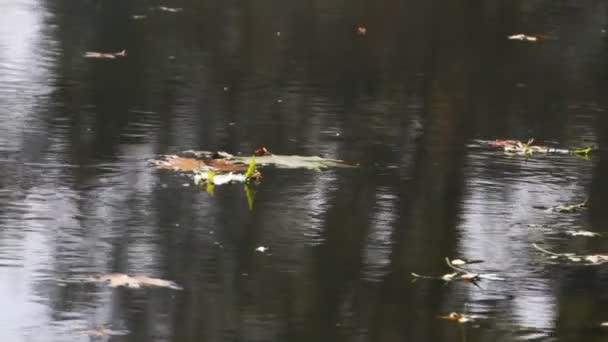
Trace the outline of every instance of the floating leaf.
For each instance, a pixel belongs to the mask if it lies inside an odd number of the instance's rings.
[[[583,255],[579,255],[574,253],[558,253],[552,252],[541,247],[534,243],[533,247],[545,254],[549,255],[551,259],[565,259],[576,263],[580,262],[584,262],[591,265],[599,265],[608,262],[608,255],[602,254]]]
[[[153,10],[157,10],[166,12],[175,13],[183,11],[183,9],[181,8],[174,8],[163,6],[159,6],[151,8]]]
[[[480,318],[481,317],[474,315],[470,315],[456,312],[452,312],[448,315],[444,316],[438,316],[437,318],[453,321],[460,323],[466,323],[474,321]]]
[[[119,273],[111,273],[113,274],[98,275],[84,279],[86,281],[107,283],[111,287],[127,287],[131,288],[154,287],[163,287],[176,290],[180,290],[184,289],[175,282],[158,278],[154,278],[146,276],[131,276]]]
[[[113,59],[125,57],[127,56],[126,50],[121,50],[123,51],[115,52],[93,52],[89,51],[84,53],[83,57],[87,58],[106,59]]]
[[[508,35],[508,39],[511,40],[516,40],[525,41],[534,42],[538,41],[538,38],[534,36],[531,36],[523,34],[517,34],[509,36]]]
[[[601,234],[594,232],[582,230],[575,231],[573,230],[569,230],[565,232],[567,233],[566,234],[573,236],[596,237],[599,236],[601,236]]]
[[[96,325],[90,329],[82,331],[82,333],[92,337],[99,337],[120,336],[129,334],[129,330],[115,330],[107,328],[102,325]]]
[[[274,155],[265,155],[256,157],[256,165],[260,165],[265,166],[270,165],[281,168],[298,168],[316,170],[333,167],[338,168],[354,168],[356,165],[349,164],[341,160],[323,158],[316,156],[279,155],[272,154]],[[242,157],[236,156],[232,159],[250,165],[252,157]]]

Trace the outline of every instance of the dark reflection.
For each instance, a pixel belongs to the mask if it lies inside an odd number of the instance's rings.
[[[1,120],[5,129],[0,139],[0,274],[3,278],[0,321],[7,340],[50,341],[89,340],[83,330],[101,324],[130,334],[108,338],[112,341],[287,340],[475,341],[550,340],[600,340],[606,336],[598,324],[607,320],[602,290],[607,284],[601,268],[555,265],[530,246],[536,242],[561,251],[592,253],[605,251],[605,240],[565,237],[563,231],[582,229],[603,232],[607,219],[603,212],[605,155],[602,151],[588,160],[574,156],[509,156],[477,146],[476,139],[512,138],[556,142],[565,147],[604,146],[606,141],[606,104],[601,90],[605,84],[605,5],[597,2],[460,2],[416,1],[304,2],[126,1],[85,2],[9,1],[0,7],[11,16],[0,24]],[[248,154],[260,143],[281,154],[322,155],[360,163],[361,168],[320,171],[267,169],[251,211],[242,185],[219,186],[212,197],[185,176],[149,168],[146,159],[184,149],[213,149]],[[443,260],[446,256],[485,260],[478,271],[501,274],[507,281],[483,282],[480,289],[469,284],[419,280],[413,284],[410,273],[441,274],[448,271]],[[185,289],[117,289],[69,280],[108,271],[173,279]],[[594,203],[588,213],[565,215],[532,208],[580,202],[588,197]],[[459,326],[436,318],[456,310],[482,316],[479,326]],[[505,38],[513,33],[542,33],[560,38],[538,43],[512,42]],[[128,49],[126,60],[95,60],[82,58],[84,51],[117,51]],[[356,34],[360,24],[366,27],[366,35]]]

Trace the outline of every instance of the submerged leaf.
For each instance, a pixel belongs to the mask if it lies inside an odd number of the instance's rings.
[[[255,199],[255,191],[252,186],[251,184],[247,183],[244,186],[245,193],[247,198],[248,207],[250,211],[253,210],[254,203]]]

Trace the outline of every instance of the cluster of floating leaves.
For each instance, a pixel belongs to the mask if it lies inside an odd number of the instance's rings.
[[[528,157],[536,153],[547,154],[573,154],[587,158],[593,149],[590,147],[579,149],[570,149],[558,148],[545,145],[541,145],[535,144],[535,139],[530,139],[526,142],[509,139],[505,140],[481,141],[487,146],[502,148],[507,155],[520,155]]]
[[[585,255],[573,253],[556,253],[543,248],[534,243],[532,246],[541,252],[549,256],[550,259],[559,259],[577,263],[581,263],[589,265],[599,265],[608,262],[608,254],[593,254]]]

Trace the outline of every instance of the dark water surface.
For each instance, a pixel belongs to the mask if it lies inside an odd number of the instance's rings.
[[[495,341],[607,341],[608,331],[598,327],[608,319],[608,272],[605,266],[564,265],[550,260],[531,246],[536,242],[552,250],[584,253],[608,253],[608,238],[568,237],[562,232],[581,229],[608,234],[607,186],[608,156],[601,152],[588,159],[572,156],[511,156],[479,146],[475,139],[515,138],[553,141],[564,147],[594,145],[604,149],[608,140],[607,4],[600,1],[270,1],[128,1],[4,0],[0,2],[0,300],[0,340],[5,341]],[[251,212],[241,184],[218,187],[212,197],[184,176],[146,166],[147,158],[191,148],[247,153],[260,143],[279,154],[321,155],[360,163],[361,168],[317,171],[266,169]],[[413,282],[410,272],[438,275],[448,272],[443,260],[445,256],[486,260],[475,269],[505,277],[506,281],[484,281],[478,285],[420,280]],[[175,279],[185,290],[110,288],[102,285],[75,283],[65,280],[108,271]],[[563,215],[532,208],[580,202],[589,197],[594,205],[589,211]],[[456,310],[482,316],[477,324],[461,325],[436,318]],[[128,59],[94,60],[81,58],[84,51],[117,51],[128,49]],[[81,330],[98,325],[129,331],[129,335],[91,338]],[[506,36],[521,32],[546,34],[559,38],[535,43],[508,41]],[[366,25],[367,35],[356,35],[357,25]],[[157,5],[184,9],[176,12],[160,10]],[[254,251],[259,245],[270,248],[265,254]]]

